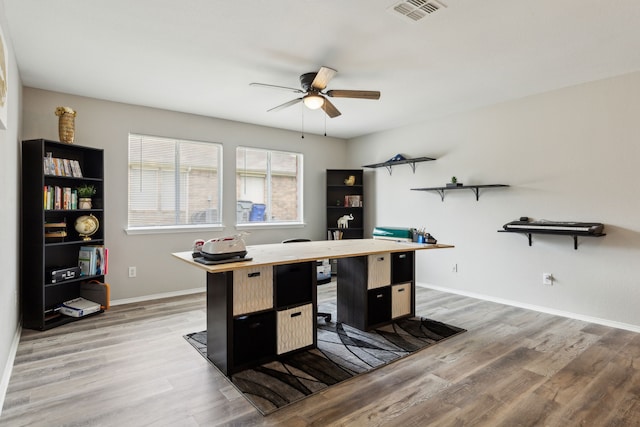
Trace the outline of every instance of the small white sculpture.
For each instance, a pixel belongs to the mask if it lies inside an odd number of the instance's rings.
[[[353,220],[354,218],[352,214],[348,214],[350,215],[345,215],[339,218],[338,218],[337,222],[338,228],[348,228],[348,221]]]

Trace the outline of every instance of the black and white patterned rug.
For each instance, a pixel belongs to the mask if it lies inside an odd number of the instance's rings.
[[[397,321],[390,325],[368,332],[364,332],[341,323],[331,323],[318,322],[317,348],[288,355],[277,361],[267,363],[232,375],[230,379],[236,388],[264,415],[309,396],[345,380],[385,365],[465,331],[464,329],[425,318],[410,318]],[[186,335],[185,339],[191,344],[206,358],[206,330]]]

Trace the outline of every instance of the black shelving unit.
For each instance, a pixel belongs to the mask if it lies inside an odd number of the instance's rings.
[[[415,260],[414,251],[410,251],[342,258],[338,259],[337,282],[337,321],[365,331],[389,324],[393,320],[415,316]],[[387,276],[375,275],[376,272],[386,271]],[[379,268],[382,264],[386,264],[389,268]],[[372,264],[378,264],[378,268],[372,266]]]
[[[364,235],[364,207],[363,194],[364,190],[362,169],[330,169],[326,171],[326,217],[327,239],[332,240],[335,233],[342,233],[342,239],[361,239]],[[353,215],[353,220],[348,221],[348,228],[338,228],[337,220],[344,215]],[[359,206],[345,206],[345,196],[359,196],[360,200]],[[344,182],[351,176],[356,177],[354,182],[351,186]]]
[[[436,160],[435,158],[425,157],[416,157],[418,158],[413,158],[394,161],[389,161],[373,164],[368,165],[364,165],[363,167],[370,168],[378,168],[385,167],[388,171],[391,176],[392,173],[392,167],[398,165],[409,164],[411,167],[414,174],[415,172],[415,164],[417,163]]]
[[[230,376],[245,369],[278,359],[282,355],[299,350],[315,348],[317,344],[317,329],[315,315],[317,304],[315,261],[271,266],[248,267],[219,273],[207,272],[207,356],[225,375]],[[255,299],[264,294],[273,295],[268,304],[254,305]]]
[[[79,247],[87,245],[104,245],[104,161],[103,150],[42,139],[22,141],[22,163],[21,282],[22,323],[24,328],[45,330],[80,319],[59,314],[55,309],[63,302],[79,297],[81,284],[91,280],[104,281],[104,275],[82,276],[52,284],[50,270],[78,266]],[[93,185],[97,191],[93,199],[92,209],[46,209],[43,196],[45,186],[56,186],[62,188],[76,188],[83,184]],[[77,161],[82,172],[82,177],[54,175],[44,172],[45,159],[49,152],[53,158]],[[95,216],[100,224],[96,233],[88,240],[84,240],[76,231],[74,226],[77,217],[90,214]],[[53,238],[45,237],[45,224],[66,222],[66,236]]]
[[[432,191],[437,192],[441,195],[441,200],[444,201],[446,191],[452,190],[469,189],[473,191],[476,197],[476,201],[480,200],[479,199],[479,189],[505,187],[509,187],[509,185],[503,184],[487,184],[483,185],[466,185],[450,186],[438,187],[418,188],[414,188],[410,190],[417,191]]]

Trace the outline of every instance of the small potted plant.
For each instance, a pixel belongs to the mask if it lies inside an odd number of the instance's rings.
[[[451,177],[451,182],[446,184],[447,187],[458,187],[463,185],[462,183],[458,183],[456,175]]]
[[[96,194],[96,188],[92,185],[84,184],[77,188],[78,202],[78,209],[92,209],[92,196]]]

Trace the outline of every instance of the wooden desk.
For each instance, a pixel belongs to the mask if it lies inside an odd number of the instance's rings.
[[[190,251],[174,253],[175,257],[207,272],[207,356],[227,376],[243,369],[272,360],[283,354],[316,346],[316,319],[317,309],[316,276],[316,259],[338,259],[337,294],[337,321],[365,330],[387,324],[398,318],[415,316],[415,250],[453,248],[445,244],[430,245],[374,239],[320,241],[247,246],[247,251],[252,260],[216,265],[205,265],[195,262]]]

